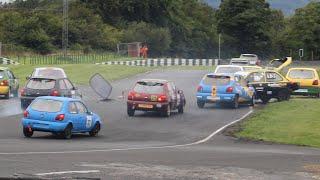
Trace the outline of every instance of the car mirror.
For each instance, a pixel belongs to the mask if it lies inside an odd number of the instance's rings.
[[[31,77],[31,75],[30,75],[26,77],[26,80],[29,80]]]

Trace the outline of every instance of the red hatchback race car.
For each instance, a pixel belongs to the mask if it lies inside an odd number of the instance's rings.
[[[186,103],[185,97],[182,90],[178,90],[175,85],[172,81],[163,80],[159,79],[145,79],[137,82],[133,88],[128,94],[127,107],[127,112],[129,116],[134,116],[135,111],[153,111],[160,112],[162,116],[166,117],[170,116],[172,111],[177,110],[179,114],[184,112],[184,107]]]

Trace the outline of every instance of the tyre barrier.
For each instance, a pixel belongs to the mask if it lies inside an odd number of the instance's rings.
[[[149,67],[156,66],[214,66],[219,65],[219,60],[217,59],[173,59],[167,58],[169,59],[149,59],[141,60],[121,61],[107,61],[109,62],[95,63],[98,65],[117,65],[136,66],[151,66]]]

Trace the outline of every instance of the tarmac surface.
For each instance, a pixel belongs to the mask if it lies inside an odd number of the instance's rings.
[[[300,147],[294,146],[243,142],[233,138],[224,136],[220,132],[221,128],[243,118],[252,112],[251,108],[245,105],[237,109],[224,108],[213,105],[208,105],[203,109],[197,109],[195,96],[197,84],[206,71],[172,71],[159,70],[113,82],[113,90],[110,101],[101,101],[91,88],[84,86],[80,88],[84,96],[83,99],[93,112],[98,113],[104,121],[104,126],[98,137],[90,137],[86,135],[74,135],[71,140],[59,139],[47,133],[36,133],[31,139],[23,137],[21,123],[22,114],[18,97],[8,100],[0,100],[0,177],[12,178],[51,179],[176,179],[320,179],[320,150],[315,148]],[[157,113],[146,113],[138,112],[135,117],[128,117],[126,113],[126,102],[122,95],[128,91],[139,78],[156,78],[169,79],[175,81],[178,88],[183,90],[186,95],[187,103],[184,114],[175,113],[169,118],[159,117]]]

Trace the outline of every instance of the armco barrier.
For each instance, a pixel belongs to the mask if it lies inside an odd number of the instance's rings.
[[[148,59],[144,60],[124,61],[111,61],[107,62],[97,63],[95,64],[110,65],[118,65],[137,66],[151,66],[149,67],[158,66],[214,66],[219,64],[219,60],[217,59],[180,59],[174,58],[176,59],[167,58],[165,59]]]
[[[16,62],[7,58],[1,57],[0,58],[0,64],[9,65],[14,64],[12,65],[17,65],[20,64]]]

